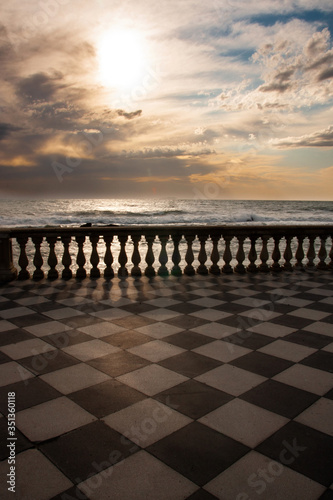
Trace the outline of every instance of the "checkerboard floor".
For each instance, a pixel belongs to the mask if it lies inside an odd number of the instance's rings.
[[[13,498],[6,485],[8,470],[7,396],[9,391],[16,394],[16,498],[30,500],[109,499],[118,500],[301,499],[333,499],[333,273],[317,271],[275,275],[238,275],[124,279],[86,281],[14,282],[0,288],[0,355],[1,499]]]

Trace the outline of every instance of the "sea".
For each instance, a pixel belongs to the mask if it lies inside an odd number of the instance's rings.
[[[0,200],[0,227],[75,227],[90,223],[94,226],[117,225],[234,225],[295,225],[299,224],[316,225],[333,224],[333,201],[268,201],[181,199],[155,199],[94,199]],[[111,248],[114,261],[113,267],[116,273],[119,267],[118,258],[120,250],[119,240],[114,238]],[[30,239],[26,248],[29,261],[28,269],[31,274],[34,270],[33,259],[35,249]],[[76,258],[78,249],[76,241],[72,241],[69,248],[72,260],[72,269],[74,273],[77,269]],[[42,269],[47,273],[49,267],[47,263],[49,250],[48,243],[44,241],[41,248],[44,263]],[[62,262],[63,246],[58,241],[55,248],[58,261],[57,268],[60,274],[63,268]],[[139,245],[141,260],[140,266],[144,272],[147,244],[144,238]],[[86,261],[86,271],[90,270],[91,243],[86,239],[84,250]],[[159,264],[160,243],[157,239],[152,247],[155,258],[154,266],[157,271]],[[100,259],[100,270],[105,267],[104,261],[105,245],[101,239],[97,248]],[[179,247],[181,258],[180,268],[185,268],[186,240],[181,240]],[[132,268],[131,258],[133,251],[133,243],[130,239],[125,246],[128,259],[128,271]],[[171,270],[172,264],[173,243],[171,239],[166,246],[168,258],[167,268]],[[17,242],[13,240],[13,256],[14,264],[19,270],[18,263],[20,251]],[[198,258],[200,246],[197,238],[192,247],[195,259],[194,266],[199,265]],[[235,256],[239,245],[235,237],[230,244],[233,258],[231,265],[236,263]],[[211,264],[210,256],[212,249],[211,241],[206,241],[207,261],[206,266]],[[220,255],[220,264],[223,265],[224,242],[220,241],[218,248]],[[268,248],[271,257],[274,245],[273,240],[268,242]],[[247,256],[250,246],[250,242],[245,240],[244,249]],[[327,241],[327,254],[328,256],[332,242],[330,237]],[[298,240],[292,242],[292,249],[295,255]],[[315,243],[317,253],[320,246],[320,241],[318,237]],[[304,242],[304,250],[307,251],[308,243]],[[273,262],[270,256],[268,263]],[[244,264],[248,263],[247,258]]]
[[[88,223],[95,225],[106,225],[110,224],[125,225],[190,225],[251,224],[271,225],[282,224],[309,224],[313,225],[333,223],[333,201],[277,201],[187,199],[164,199],[152,198],[150,199],[49,199],[44,200],[10,199],[0,200],[0,227],[35,227],[58,226],[66,227],[77,226]]]

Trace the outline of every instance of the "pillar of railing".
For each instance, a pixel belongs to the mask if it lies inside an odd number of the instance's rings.
[[[286,246],[283,257],[284,257],[285,261],[283,267],[284,270],[289,271],[293,271],[293,267],[291,263],[292,258],[293,256],[291,248],[291,243],[292,237],[288,235],[286,237]]]
[[[229,274],[233,272],[232,266],[230,264],[232,257],[230,246],[232,238],[232,236],[227,235],[224,237],[225,243],[225,249],[223,257],[223,259],[225,263],[222,269],[223,274],[224,273]]]
[[[75,239],[78,245],[78,250],[77,257],[76,261],[78,268],[76,272],[76,278],[79,279],[85,279],[86,277],[86,271],[84,267],[86,260],[84,253],[83,248],[85,241],[85,236],[83,235],[76,235]]]
[[[26,245],[28,241],[28,236],[23,235],[17,238],[17,241],[20,248],[20,254],[19,258],[18,263],[21,269],[18,275],[18,279],[21,280],[25,280],[30,278],[30,274],[28,270],[27,269],[29,263],[28,258],[26,252]]]
[[[268,252],[267,246],[269,237],[267,235],[263,235],[262,238],[262,248],[260,256],[261,263],[259,267],[259,271],[262,272],[266,273],[270,271],[267,261],[269,257]]]
[[[50,268],[48,272],[48,276],[47,276],[49,280],[54,280],[58,278],[58,272],[56,268],[57,264],[57,257],[55,251],[55,246],[57,239],[57,237],[52,235],[53,236],[47,236],[47,241],[49,245],[49,253],[48,264]]]
[[[39,235],[35,235],[31,238],[35,246],[35,255],[33,261],[35,268],[35,270],[33,274],[33,279],[36,280],[40,280],[44,278],[44,273],[42,269],[41,270],[43,263],[43,259],[41,253],[41,248],[40,248],[43,241],[43,236]]]
[[[195,274],[195,270],[193,266],[194,257],[192,245],[195,238],[195,234],[186,234],[185,236],[187,244],[187,249],[185,257],[186,265],[184,269],[184,274],[191,276]]]
[[[104,257],[104,261],[106,266],[104,270],[104,278],[109,279],[113,278],[114,276],[114,271],[112,267],[113,259],[112,250],[111,252],[111,247],[113,239],[113,234],[112,236],[108,235],[104,235],[104,240],[106,248],[105,254]]]
[[[161,248],[159,258],[160,266],[158,270],[158,275],[162,276],[166,276],[170,273],[169,272],[167,268],[166,265],[168,261],[168,256],[166,250],[166,245],[169,239],[169,236],[163,235],[158,237],[160,238],[159,239],[161,244]]]
[[[216,275],[220,274],[220,269],[218,265],[219,258],[220,258],[218,250],[218,245],[220,237],[219,235],[213,235],[211,236],[213,247],[211,257],[212,264],[209,269],[209,273]]]
[[[181,258],[179,250],[179,244],[181,239],[181,235],[175,235],[173,238],[174,246],[174,250],[172,256],[172,258],[173,266],[171,270],[171,274],[175,276],[179,276],[183,274],[179,265]]]
[[[14,266],[13,262],[12,249],[12,241],[8,234],[4,233],[0,233],[0,282],[6,282],[11,281],[17,277],[17,270]]]
[[[321,244],[318,255],[319,259],[320,259],[318,264],[317,265],[317,269],[324,270],[328,269],[325,260],[327,256],[326,245],[326,238],[322,235],[320,235]]]
[[[258,271],[258,269],[255,263],[257,258],[256,245],[257,236],[250,236],[251,246],[248,257],[250,263],[247,267],[247,271],[251,273],[254,273]]]
[[[147,264],[147,266],[145,270],[145,275],[149,277],[155,276],[155,270],[153,266],[155,259],[152,247],[155,239],[155,235],[146,235],[145,238],[147,242],[148,247],[146,256],[145,260]]]

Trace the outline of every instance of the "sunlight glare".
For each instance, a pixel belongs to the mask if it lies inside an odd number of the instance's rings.
[[[102,37],[99,48],[99,59],[100,77],[103,85],[120,89],[132,87],[140,82],[140,79],[142,79],[145,65],[145,59],[143,38],[137,31],[126,29],[119,29],[109,31]]]

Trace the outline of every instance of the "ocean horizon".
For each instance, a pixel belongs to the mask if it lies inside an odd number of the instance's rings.
[[[260,224],[264,225],[291,224],[328,224],[333,222],[333,201],[251,200],[229,200],[185,199],[134,199],[47,199],[43,200],[11,199],[0,200],[0,227],[43,227],[52,226],[71,227],[89,223],[93,225],[157,225],[161,224],[178,225]]]

